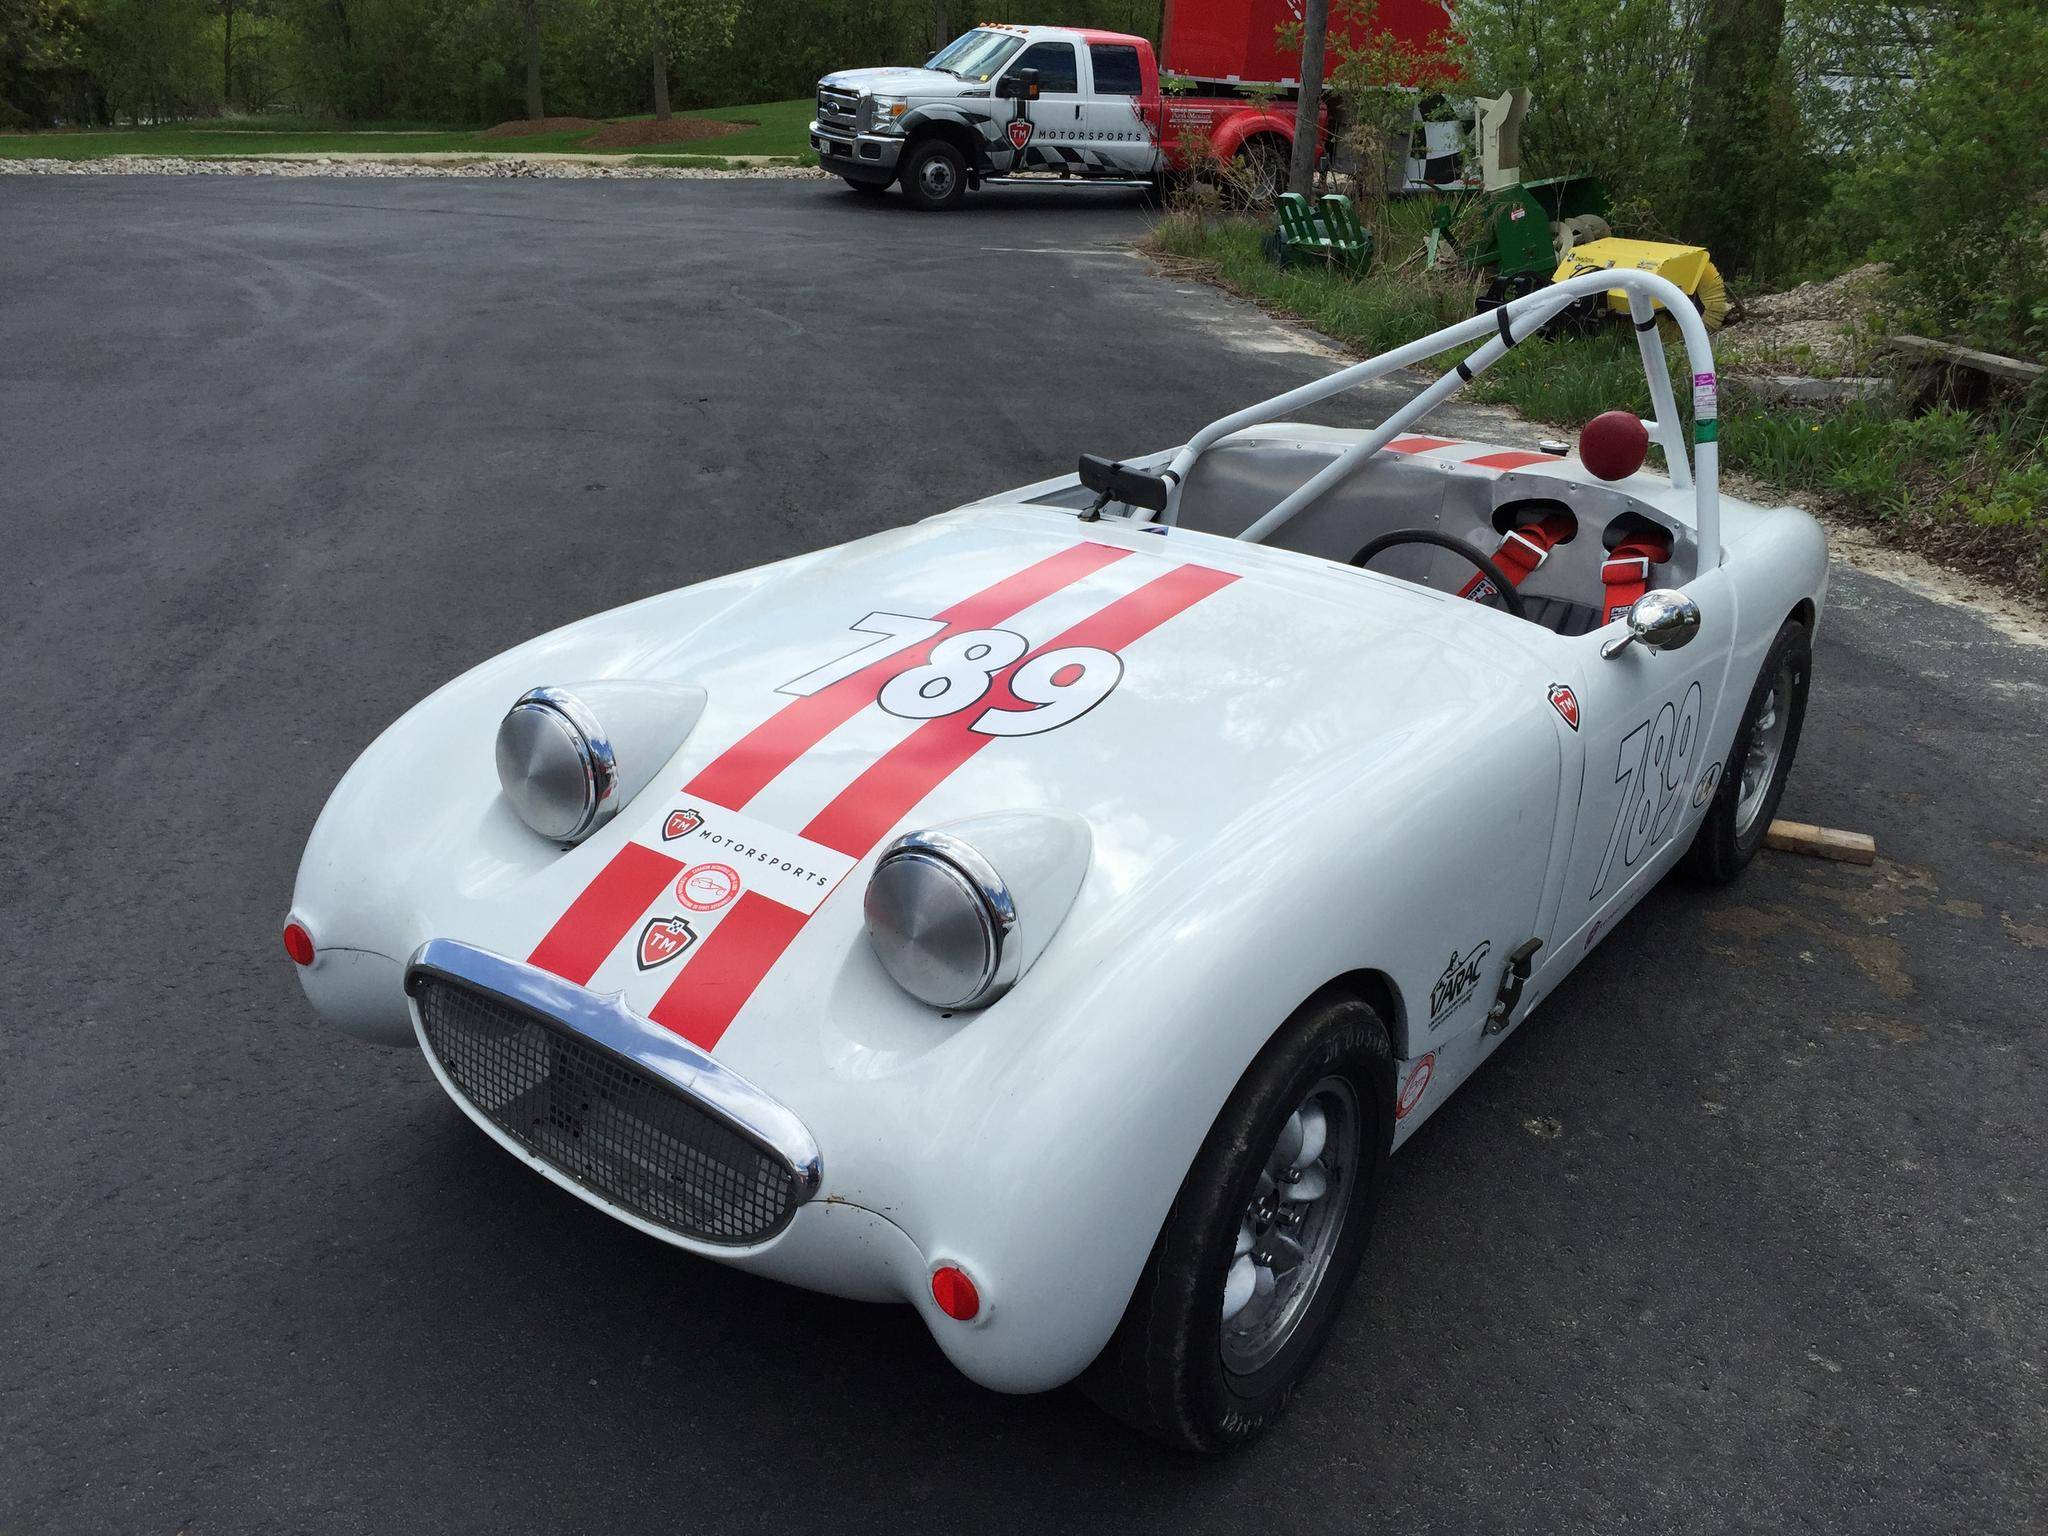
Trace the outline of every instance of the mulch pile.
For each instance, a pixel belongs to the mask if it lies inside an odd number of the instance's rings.
[[[681,117],[664,122],[649,120],[616,123],[606,126],[578,146],[584,149],[638,148],[663,145],[731,135],[758,125],[752,123]]]
[[[515,120],[502,123],[483,131],[481,138],[513,138],[583,129],[597,129],[605,125],[599,120],[570,116]]]

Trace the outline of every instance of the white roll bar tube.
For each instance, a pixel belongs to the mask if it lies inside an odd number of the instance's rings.
[[[1395,437],[1577,299],[1619,290],[1628,295],[1656,420],[1645,424],[1664,450],[1674,487],[1695,492],[1695,529],[1701,571],[1720,564],[1718,485],[1718,392],[1706,326],[1689,298],[1669,279],[1647,272],[1620,269],[1585,274],[1551,285],[1418,340],[1212,422],[1194,435],[1168,465],[1169,503],[1159,521],[1176,523],[1181,493],[1193,464],[1216,442],[1244,428],[1278,420],[1302,406],[1317,402],[1490,333],[1491,338],[1238,535],[1253,542],[1266,538],[1346,478]],[[1652,300],[1658,301],[1677,322],[1690,366],[1694,414],[1693,459],[1688,476],[1684,438],[1668,376],[1661,338],[1653,319]]]

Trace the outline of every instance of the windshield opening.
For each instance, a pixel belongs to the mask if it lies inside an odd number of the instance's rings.
[[[976,29],[958,38],[928,62],[927,68],[950,72],[970,81],[987,83],[1022,45],[1023,40],[1011,34],[985,29]]]

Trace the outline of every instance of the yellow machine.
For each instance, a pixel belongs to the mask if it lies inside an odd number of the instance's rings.
[[[1573,245],[1562,240],[1553,282],[1596,271],[1629,268],[1654,273],[1670,280],[1693,299],[1710,331],[1720,329],[1730,309],[1724,282],[1705,248],[1608,236]],[[1626,297],[1617,289],[1607,294],[1608,309],[1624,316],[1628,312]]]

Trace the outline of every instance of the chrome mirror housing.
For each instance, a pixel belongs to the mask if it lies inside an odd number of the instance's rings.
[[[1632,605],[1627,614],[1628,633],[1605,642],[1601,647],[1602,658],[1611,659],[1636,642],[1653,651],[1676,650],[1690,643],[1701,629],[1701,616],[1697,604],[1683,592],[1670,589],[1658,589],[1647,592]]]

